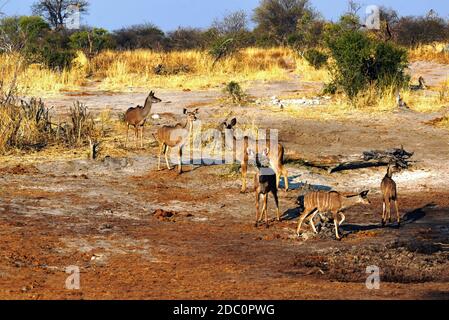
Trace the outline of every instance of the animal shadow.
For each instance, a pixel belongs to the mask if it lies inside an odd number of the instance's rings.
[[[351,234],[360,232],[369,231],[388,228],[393,229],[400,229],[402,226],[412,224],[424,218],[426,215],[425,209],[429,209],[435,207],[435,203],[430,203],[421,208],[415,210],[407,213],[402,217],[401,226],[396,223],[390,224],[384,227],[380,223],[378,224],[363,225],[347,224],[341,226],[342,230]]]
[[[419,208],[413,211],[407,213],[403,216],[402,221],[403,219],[403,224],[411,224],[416,222],[425,218],[427,214],[425,211],[427,209],[431,209],[437,206],[436,205],[435,203],[430,203],[420,208]]]

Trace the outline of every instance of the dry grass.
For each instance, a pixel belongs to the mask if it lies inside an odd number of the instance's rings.
[[[164,53],[146,50],[124,51],[107,51],[102,53],[89,62],[80,51],[74,62],[74,66],[70,70],[54,71],[39,65],[26,66],[22,59],[16,55],[3,55],[0,60],[0,69],[5,83],[11,82],[15,68],[19,67],[18,86],[19,92],[24,95],[48,96],[63,91],[77,91],[91,79],[100,80],[98,89],[103,90],[124,92],[146,90],[150,87],[155,88],[178,89],[189,89],[194,90],[221,87],[231,80],[244,84],[250,81],[286,80],[290,78],[289,71],[298,71],[305,81],[325,81],[327,77],[327,71],[317,71],[312,68],[301,58],[289,48],[274,48],[268,49],[248,48],[233,56],[218,62],[214,67],[214,60],[207,52],[195,50],[179,52],[170,52]]]
[[[297,56],[296,61],[296,73],[301,77],[299,78],[303,81],[316,82],[320,82],[327,83],[331,81],[331,77],[326,67],[319,70],[317,70],[313,67],[303,58]]]
[[[145,50],[127,51],[123,52],[107,51],[96,57],[92,63],[92,69],[95,75],[103,79],[100,89],[115,91],[126,91],[138,88],[156,88],[205,89],[213,87],[220,87],[231,79],[237,82],[242,82],[258,80],[285,80],[288,76],[284,70],[295,66],[288,65],[292,61],[292,52],[288,49],[283,48],[263,49],[249,48],[234,56],[219,62],[213,68],[213,60],[206,52],[198,51],[192,51],[161,53]],[[155,69],[159,65],[163,66],[164,73],[159,74]]]
[[[36,64],[27,66],[19,55],[6,55],[4,54],[0,56],[0,72],[2,75],[2,79],[5,85],[6,86],[13,81],[16,69],[18,70],[17,77],[17,89],[20,94],[25,95],[31,95],[48,96],[63,90],[73,90],[78,88],[85,83],[85,76],[86,74],[84,68],[76,65],[70,70],[64,70],[60,72],[49,70],[49,69]],[[82,56],[77,58],[78,59],[82,60]]]
[[[436,43],[432,44],[426,45],[421,45],[413,49],[409,49],[409,57],[411,61],[433,61],[445,64],[449,64],[449,52],[444,50],[448,47],[448,43]]]
[[[213,68],[213,59],[207,52],[195,50],[178,52],[158,52],[147,50],[123,51],[105,51],[90,61],[80,52],[74,62],[74,66],[71,70],[54,71],[39,65],[26,66],[18,55],[2,55],[0,61],[0,68],[5,84],[12,79],[15,68],[19,65],[18,89],[21,94],[31,95],[48,96],[64,91],[73,91],[80,90],[91,78],[100,81],[97,89],[122,92],[147,90],[148,88],[185,89],[195,90],[221,87],[232,80],[244,84],[253,81],[288,80],[291,76],[289,72],[294,71],[302,81],[321,82],[330,82],[330,75],[326,68],[316,70],[294,51],[288,48],[279,47],[266,49],[258,48],[248,48],[233,56],[219,62]],[[449,64],[449,53],[442,52],[445,44],[439,44],[421,46],[410,51],[411,60],[433,60]]]

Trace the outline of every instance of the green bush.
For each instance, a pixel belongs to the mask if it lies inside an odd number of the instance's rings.
[[[68,36],[65,32],[61,31],[52,31],[47,34],[43,40],[41,45],[37,49],[37,55],[40,63],[44,64],[48,67],[53,69],[60,70],[70,68],[72,64],[72,62],[76,56],[76,51],[70,46],[70,40]]]
[[[324,53],[316,49],[309,49],[304,53],[304,57],[311,66],[312,66],[317,70],[322,68],[326,65],[328,60],[328,56]]]
[[[73,33],[70,37],[70,46],[76,50],[80,50],[90,59],[94,57],[104,50],[111,47],[112,39],[110,35],[107,30],[100,28],[94,28],[90,30],[84,30]]]
[[[233,38],[222,38],[220,37],[213,43],[209,53],[215,60],[214,61],[214,65],[220,60],[232,55],[238,51],[238,47],[235,39]]]
[[[386,42],[370,37],[365,33],[361,31],[334,26],[329,32],[326,37],[326,44],[330,52],[332,59],[330,70],[333,77],[333,87],[343,91],[352,100],[362,91],[370,86],[374,85],[380,90],[393,86],[397,87],[403,86],[409,82],[409,78],[404,71],[408,65],[407,53],[405,49],[400,48],[391,43]]]
[[[240,83],[238,83],[234,81],[230,81],[226,86],[224,90],[224,91],[229,97],[232,101],[234,103],[240,103],[244,101],[246,97],[246,95],[239,84]]]

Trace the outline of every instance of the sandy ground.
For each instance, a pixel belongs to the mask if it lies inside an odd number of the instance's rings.
[[[87,160],[41,161],[31,164],[0,166],[0,298],[5,299],[414,299],[449,299],[449,162],[449,132],[426,124],[439,114],[394,113],[374,117],[357,115],[329,120],[310,120],[295,118],[286,113],[259,107],[232,108],[232,113],[242,122],[253,121],[261,127],[278,129],[289,158],[323,162],[359,155],[366,150],[400,147],[415,152],[413,167],[395,176],[399,187],[400,209],[404,222],[400,229],[394,224],[384,229],[380,227],[381,204],[379,186],[386,169],[379,168],[329,174],[325,170],[289,164],[291,191],[281,193],[281,206],[285,221],[271,224],[270,229],[253,227],[255,213],[253,193],[240,194],[240,178],[229,174],[229,166],[194,166],[181,176],[172,171],[156,172],[156,149],[149,147],[144,151],[133,152],[126,158],[92,162]],[[306,181],[319,188],[351,192],[370,189],[371,206],[353,208],[347,212],[347,222],[341,227],[345,239],[336,242],[331,236],[302,240],[295,236],[296,218],[300,210],[296,204],[302,184]],[[218,124],[230,109],[217,100],[221,93],[217,91],[181,92],[160,90],[157,94],[164,102],[154,107],[153,112],[162,115],[162,120],[153,121],[153,128],[180,119],[183,107],[199,106],[201,121]],[[109,108],[115,115],[143,101],[146,94],[117,94],[88,92],[81,97],[68,95],[47,100],[61,116],[74,100],[82,100],[94,113]],[[317,85],[293,81],[282,83],[258,83],[250,88],[251,95],[261,98],[298,92],[308,92]],[[367,290],[365,283],[367,266],[379,266],[381,273],[381,290]],[[65,290],[67,266],[79,266],[81,273],[81,290]]]

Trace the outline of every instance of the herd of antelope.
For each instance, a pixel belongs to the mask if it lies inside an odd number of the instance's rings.
[[[241,168],[242,185],[241,192],[245,193],[247,189],[247,176],[250,157],[254,158],[257,170],[254,181],[254,188],[256,199],[256,221],[255,225],[257,228],[264,217],[265,225],[269,228],[268,207],[268,195],[272,193],[276,205],[277,221],[281,221],[278,192],[280,185],[281,177],[285,181],[285,191],[289,190],[288,172],[284,165],[285,148],[280,142],[272,148],[270,140],[266,138],[264,150],[258,150],[259,142],[247,136],[239,139],[234,132],[238,120],[234,118],[231,122],[225,121],[219,126],[227,133],[232,135],[233,144],[227,147],[232,148],[234,161],[240,162]],[[330,213],[329,218],[334,221],[336,239],[340,240],[339,228],[346,218],[343,212],[352,207],[359,204],[369,205],[368,190],[359,194],[345,195],[335,191],[310,191],[304,197],[303,211],[300,215],[296,234],[300,236],[303,222],[307,219],[314,232],[318,234],[314,220],[318,214],[321,218]],[[159,146],[159,153],[158,170],[161,170],[161,157],[164,153],[167,169],[172,170],[168,157],[170,148],[176,148],[178,156],[178,173],[183,174],[182,163],[183,148],[191,141],[194,122],[198,120],[199,110],[189,111],[184,108],[183,113],[186,119],[184,124],[180,123],[170,126],[164,126],[158,129],[157,133],[153,135]],[[386,174],[381,183],[381,191],[383,199],[382,226],[386,226],[387,220],[392,223],[391,214],[393,203],[397,216],[397,222],[400,227],[401,220],[398,203],[397,187],[392,175],[400,170],[396,164],[390,164]],[[143,148],[143,134],[147,118],[151,111],[152,105],[162,101],[151,91],[143,106],[128,109],[125,114],[125,121],[128,127],[126,141],[128,143],[129,130],[132,125],[135,129],[136,147],[138,144],[140,130],[140,143]],[[262,210],[260,210],[260,200],[262,200]],[[255,150],[251,150],[250,146],[255,146]]]

